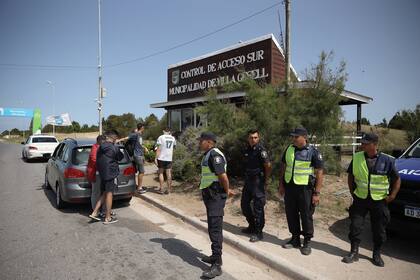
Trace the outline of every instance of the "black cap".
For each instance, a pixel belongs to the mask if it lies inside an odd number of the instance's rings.
[[[367,133],[363,135],[362,138],[360,142],[364,144],[375,143],[379,142],[378,141],[378,136],[376,134],[372,133]]]
[[[211,141],[216,142],[217,137],[216,136],[214,133],[210,132],[203,132],[198,139],[201,140],[213,140]]]
[[[298,127],[294,129],[290,134],[290,136],[304,136],[308,135],[307,130],[303,127]]]

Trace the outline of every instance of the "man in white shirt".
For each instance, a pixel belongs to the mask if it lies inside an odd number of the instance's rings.
[[[155,162],[158,167],[159,171],[159,179],[160,187],[158,191],[161,194],[168,194],[173,190],[171,185],[172,181],[172,176],[171,172],[172,164],[173,150],[176,143],[176,139],[172,136],[169,128],[165,128],[162,135],[157,139],[157,144],[156,157]],[[164,191],[163,190],[164,176],[163,172],[165,171],[167,180],[168,189]]]

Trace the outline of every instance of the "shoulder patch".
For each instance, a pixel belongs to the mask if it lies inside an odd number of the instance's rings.
[[[214,157],[214,161],[216,164],[220,164],[222,161],[222,157],[220,156],[216,156]]]
[[[268,154],[264,149],[261,153],[261,157],[264,159],[268,157]]]

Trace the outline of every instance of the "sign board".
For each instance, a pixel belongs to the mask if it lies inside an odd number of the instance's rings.
[[[248,77],[262,83],[271,83],[272,79],[272,60],[273,42],[270,36],[269,38],[241,46],[239,43],[237,48],[231,48],[226,51],[207,56],[202,59],[197,59],[190,62],[181,63],[171,66],[168,70],[168,101],[177,100],[195,97],[203,95],[205,91],[216,88],[218,92],[222,92],[224,85],[241,81]]]
[[[34,114],[34,110],[33,109],[15,108],[6,108],[0,107],[0,116],[5,117],[25,117],[32,118]]]
[[[65,113],[58,116],[48,116],[46,119],[47,124],[49,124],[57,126],[68,126],[72,125],[69,114],[67,113]]]

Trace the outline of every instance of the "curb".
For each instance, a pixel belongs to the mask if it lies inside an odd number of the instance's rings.
[[[327,278],[307,270],[298,266],[279,256],[275,256],[258,248],[257,248],[250,243],[243,240],[231,233],[223,230],[223,238],[226,243],[255,258],[274,269],[294,279],[310,280],[315,279],[319,280]],[[151,197],[146,194],[141,194],[143,195],[136,196],[170,214],[207,233],[207,224],[199,220],[198,218],[186,216],[182,211],[176,208],[164,205],[162,201]]]

